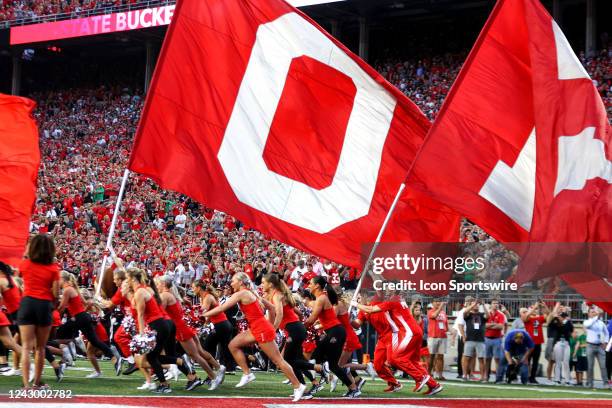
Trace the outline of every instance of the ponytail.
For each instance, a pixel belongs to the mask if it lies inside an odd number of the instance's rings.
[[[74,288],[84,304],[86,303],[86,299],[83,296],[79,288],[78,283],[78,282],[75,275],[65,270],[61,270],[61,277],[63,280],[68,282],[69,286],[70,286]]]
[[[147,285],[152,289],[154,293],[153,295],[157,303],[160,304],[162,303],[159,294],[155,285],[150,285],[148,277],[145,271],[136,267],[132,267],[127,269],[127,276],[132,279],[136,281],[142,285]]]
[[[168,289],[170,289],[170,291],[177,301],[181,303],[183,302],[182,296],[180,294],[177,288],[174,284],[172,278],[168,277],[170,276],[159,276],[155,278],[154,279],[155,284],[161,283],[159,284],[161,284]]]
[[[15,286],[13,279],[13,269],[8,265],[1,261],[0,262],[0,272],[4,273],[6,276],[8,283],[8,288],[11,289]]]
[[[212,285],[207,283],[201,279],[199,279],[195,281],[194,280],[193,285],[197,287],[201,290],[207,292],[213,296],[218,302],[219,298],[219,293],[216,288]]]
[[[280,279],[279,275],[275,273],[267,273],[263,278],[269,283],[277,290],[281,292],[284,300],[286,304],[292,307],[296,307],[296,302],[291,292],[284,281]]]
[[[337,293],[333,288],[332,286],[328,284],[327,280],[323,277],[321,276],[317,276],[313,278],[314,283],[320,286],[322,290],[326,291],[328,297],[332,305],[337,305],[338,303],[339,298]]]
[[[246,287],[250,290],[258,297],[257,291],[255,286],[248,275],[243,272],[239,272],[234,275],[234,277],[235,277]]]

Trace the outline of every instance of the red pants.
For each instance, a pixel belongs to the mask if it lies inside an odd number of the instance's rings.
[[[390,365],[400,370],[409,375],[418,383],[429,373],[420,365],[420,350],[422,342],[422,335],[414,334],[407,344],[407,346],[402,349],[399,348],[393,349],[392,343],[387,345],[387,355],[390,356],[387,360]],[[427,383],[430,388],[437,386],[437,382],[431,377]],[[397,344],[402,344],[400,340]]]
[[[390,346],[387,342],[379,340],[376,345],[374,352],[374,359],[373,364],[376,372],[380,378],[386,381],[389,385],[398,383],[393,374],[389,368],[385,363],[387,362],[388,358],[388,351],[387,351]]]
[[[129,345],[131,338],[125,331],[122,325],[120,325],[113,338],[119,349],[121,353],[124,357],[128,357],[133,354],[130,349]]]

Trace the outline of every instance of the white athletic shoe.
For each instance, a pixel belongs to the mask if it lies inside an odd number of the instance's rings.
[[[74,361],[69,347],[65,347],[63,348],[62,349],[62,353],[64,361],[65,362],[67,366],[74,366]]]
[[[236,384],[235,388],[240,388],[253,381],[257,378],[255,376],[253,373],[249,373],[251,374],[245,375],[243,374],[238,384]]]
[[[170,376],[170,378],[174,378],[175,381],[178,381],[178,378],[180,374],[180,372],[175,364],[171,364],[169,369],[168,372],[168,373]],[[168,377],[168,375],[165,376]]]
[[[145,382],[144,384],[139,387],[136,388],[139,390],[155,390],[156,388],[156,384],[154,383],[149,383]]]
[[[366,371],[371,377],[372,381],[374,381],[377,375],[372,362],[368,362],[366,366]]]
[[[35,368],[33,363],[31,363],[30,367],[29,378],[29,382],[32,382],[34,380],[35,376]]]
[[[101,372],[95,371],[93,371],[93,372],[87,375],[86,378],[97,378],[101,376]]]
[[[3,376],[21,376],[22,374],[21,370],[19,369],[14,369],[12,368],[2,373]]]
[[[282,384],[289,384],[292,382],[288,379],[287,379],[283,381],[282,380]]]
[[[426,384],[430,379],[431,377],[428,375],[426,375],[415,387],[413,390],[415,392],[419,392],[424,388]]]
[[[221,385],[224,381],[226,371],[226,367],[224,365],[220,365],[220,366],[217,372],[217,377],[220,377],[219,385]]]
[[[330,392],[334,392],[336,390],[338,382],[338,377],[334,375],[333,375],[331,380],[330,383]]]
[[[300,384],[300,386],[296,389],[294,389],[293,397],[292,402],[296,402],[300,400],[302,397],[306,389],[306,387],[304,384]]]

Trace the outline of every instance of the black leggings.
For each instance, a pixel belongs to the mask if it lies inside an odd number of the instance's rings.
[[[162,366],[162,364],[176,364],[180,371],[187,376],[192,373],[188,369],[184,361],[180,364],[177,363],[178,358],[175,353],[175,334],[176,329],[172,321],[161,318],[149,323],[149,327],[156,331],[156,344],[154,349],[146,355],[147,360],[151,366],[159,381],[163,382],[165,378]],[[161,355],[162,350],[165,351],[165,355]]]
[[[606,360],[607,374],[607,378],[609,382],[612,376],[612,351],[608,351],[610,352],[606,352]]]
[[[530,370],[529,379],[530,381],[534,381],[536,377],[539,365],[539,361],[541,353],[541,344],[536,344],[538,345],[535,345],[532,353],[529,358],[530,366]]]
[[[94,328],[94,323],[89,313],[85,312],[81,312],[74,317],[76,325],[76,328],[82,332],[90,343],[93,346],[101,351],[105,356],[110,358],[115,357],[110,347],[105,343],[100,340],[97,335]]]
[[[288,334],[284,354],[284,358],[289,365],[293,368],[296,376],[300,383],[305,384],[304,377],[305,375],[312,382],[313,378],[309,371],[315,369],[313,364],[304,359],[303,348],[303,343],[308,335],[302,322],[293,322],[286,325],[285,329]]]
[[[317,351],[316,355],[320,362],[327,361],[332,372],[341,380],[344,385],[348,387],[352,384],[345,370],[339,366],[339,360],[342,353],[346,338],[346,331],[342,325],[337,325],[324,331],[326,334],[317,346]]]
[[[218,345],[220,344],[219,363],[229,368],[233,362],[233,358],[229,350],[228,346],[232,338],[233,328],[229,321],[226,320],[222,322],[214,324],[214,333],[209,334],[204,341],[204,349],[216,358]]]

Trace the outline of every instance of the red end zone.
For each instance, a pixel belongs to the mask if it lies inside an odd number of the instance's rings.
[[[356,406],[363,408],[407,408],[430,407],[453,407],[488,408],[493,406],[497,408],[515,408],[521,403],[538,408],[551,407],[572,408],[578,406],[582,408],[593,407],[610,407],[612,400],[598,399],[551,399],[547,400],[537,399],[471,399],[467,398],[397,399],[359,399],[355,400],[331,399],[321,399],[293,403],[287,398],[213,398],[191,397],[173,397],[169,396],[159,397],[84,396],[70,399],[24,400],[10,399],[6,396],[0,396],[0,401],[3,407],[59,408],[67,406],[74,408],[95,406],[99,408],[109,408],[121,406],[142,407],[156,407],[191,408],[203,406],[219,408],[234,408],[238,406],[242,408],[291,408],[295,407],[308,408],[320,408],[324,405],[328,407],[347,405]]]

